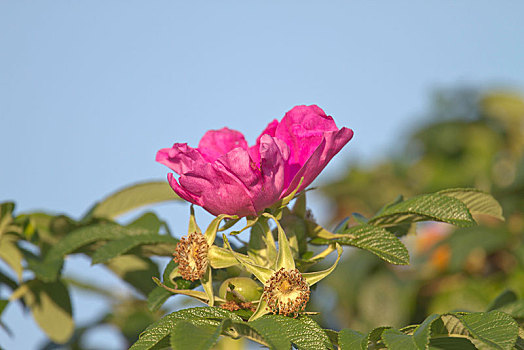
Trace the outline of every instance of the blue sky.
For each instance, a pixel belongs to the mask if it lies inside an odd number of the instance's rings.
[[[375,160],[397,151],[410,130],[421,123],[431,92],[436,89],[468,85],[483,88],[507,88],[524,92],[524,42],[523,3],[514,1],[496,5],[487,1],[394,1],[333,1],[329,2],[307,1],[200,1],[196,2],[154,1],[43,1],[5,0],[0,2],[0,109],[2,164],[0,175],[0,200],[16,200],[18,212],[43,209],[79,217],[95,201],[126,184],[149,179],[165,179],[168,169],[154,162],[155,152],[176,142],[187,142],[195,147],[205,131],[226,126],[242,131],[251,144],[268,122],[298,104],[317,104],[334,117],[338,125],[353,128],[356,136],[333,161],[315,184],[332,178],[350,162]],[[6,349],[33,348],[43,337],[29,317],[20,317],[20,308],[11,305],[2,318],[15,332],[11,339],[0,329],[0,342]],[[178,233],[186,227],[187,207],[179,204],[159,207],[159,212]],[[75,315],[81,322],[103,308],[103,303],[75,295]],[[85,262],[73,259],[67,271],[82,271],[90,278],[112,278]],[[93,335],[93,344],[118,347],[118,340],[103,341]],[[319,220],[326,210],[321,199],[315,197]],[[209,219],[201,212],[202,221]]]

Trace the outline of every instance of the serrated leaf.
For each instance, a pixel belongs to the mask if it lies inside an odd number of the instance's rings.
[[[419,350],[422,348],[417,347],[413,340],[413,337],[405,334],[395,329],[386,329],[382,334],[382,339],[386,345],[388,350]]]
[[[338,343],[341,350],[350,350],[363,349],[367,349],[367,346],[364,348],[361,347],[362,343],[365,339],[365,335],[357,331],[349,329],[344,329],[339,332],[338,339]]]
[[[522,299],[517,301],[503,305],[502,307],[498,308],[498,310],[508,314],[514,318],[519,319],[524,319],[524,299],[523,301]]]
[[[487,193],[473,188],[458,188],[456,189],[448,189],[438,192],[439,194],[456,198],[463,202],[467,207],[472,215],[477,215],[479,214],[484,215],[488,215],[496,218],[504,222],[504,220],[502,207],[494,197]]]
[[[472,217],[465,204],[461,201],[455,198],[434,193],[414,197],[396,204],[387,207],[378,214],[369,220],[369,224],[384,226],[394,226],[398,224],[407,222],[430,221],[437,221],[449,223],[461,227],[473,226],[475,222]]]
[[[107,197],[96,205],[90,210],[88,215],[95,217],[101,217],[113,219],[131,210],[150,204],[173,200],[182,200],[174,192],[167,182],[163,181],[161,182],[149,182],[132,185],[121,190]]]
[[[266,315],[247,323],[270,344],[270,349],[289,349],[292,343],[298,349],[311,350],[332,349],[332,345],[329,339],[321,327],[308,317],[303,317],[299,319],[295,319],[279,315]]]
[[[369,332],[364,340],[363,339],[362,345],[362,349],[367,349],[368,345],[368,343],[370,343],[374,345],[378,344],[381,340],[382,334],[385,330],[392,328],[387,326],[381,326],[383,327],[378,327]]]
[[[452,337],[446,337],[442,338],[431,338],[428,350],[477,350],[477,348],[472,344],[470,340],[466,338]]]
[[[383,228],[367,224],[350,227],[342,233],[349,235],[346,237],[342,237],[330,240],[332,242],[337,242],[343,245],[349,245],[370,251],[382,259],[390,263],[404,265],[409,263],[409,254],[407,249],[403,243],[394,235]]]
[[[508,350],[512,349],[517,339],[518,331],[518,324],[508,315],[498,311],[492,311],[484,313],[474,313],[457,316],[468,331],[472,337],[489,347],[495,349]]]
[[[140,336],[138,341],[134,343],[130,349],[135,350],[143,350],[160,348],[159,344],[169,346],[168,337],[171,333],[177,320],[188,320],[197,325],[207,325],[217,327],[224,318],[231,318],[233,321],[242,322],[242,319],[233,313],[219,308],[211,307],[202,307],[200,308],[193,308],[181,310],[170,314],[149,326]]]
[[[231,319],[226,319],[221,322],[218,327],[210,325],[204,325],[198,326],[191,322],[190,321],[180,320],[175,321],[170,337],[170,343],[173,350],[183,350],[187,349],[202,350],[207,350],[212,348],[216,343],[222,332],[223,327],[231,324]]]
[[[96,251],[92,256],[92,264],[105,263],[111,259],[126,253],[132,249],[144,245],[164,243],[168,243],[173,245],[173,252],[179,240],[167,235],[160,235],[155,233],[153,234],[144,234],[124,237],[110,242],[99,248]]]
[[[72,317],[72,312],[71,303],[68,291],[65,285],[60,281],[45,283],[38,280],[33,280],[27,283],[27,288],[23,296],[25,302],[30,309],[36,322],[49,338],[55,342],[61,344],[65,343],[72,335],[74,330],[74,323]]]

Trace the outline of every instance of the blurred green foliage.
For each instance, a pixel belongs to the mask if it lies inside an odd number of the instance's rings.
[[[346,256],[323,286],[325,295],[333,294],[337,298],[328,305],[321,300],[322,296],[313,294],[315,305],[312,309],[323,310],[322,317],[325,326],[366,331],[374,327],[385,325],[398,326],[422,322],[427,315],[451,310],[482,311],[502,290],[511,289],[524,297],[524,249],[522,244],[524,223],[524,100],[516,94],[505,92],[481,93],[471,89],[460,89],[440,92],[435,95],[424,125],[415,129],[405,142],[405,150],[377,163],[370,165],[353,164],[340,179],[323,187],[323,193],[334,203],[333,222],[338,222],[351,213],[357,212],[368,216],[377,211],[384,203],[391,202],[399,193],[408,196],[457,187],[474,187],[490,193],[502,204],[506,222],[476,216],[481,225],[477,227],[456,229],[447,224],[425,223],[412,228],[410,234],[402,238],[410,249],[411,265],[399,267],[384,263],[365,251],[355,250]]]

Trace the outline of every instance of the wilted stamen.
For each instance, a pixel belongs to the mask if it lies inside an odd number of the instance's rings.
[[[208,251],[209,247],[203,234],[195,232],[186,237],[181,238],[176,247],[173,260],[178,263],[178,270],[183,279],[194,281],[201,278],[204,274],[208,266]]]
[[[268,310],[275,314],[290,315],[297,316],[298,312],[304,310],[309,299],[310,291],[309,286],[300,272],[296,269],[292,270],[287,270],[283,268],[275,272],[266,283],[264,289],[264,293],[261,297],[268,303]]]

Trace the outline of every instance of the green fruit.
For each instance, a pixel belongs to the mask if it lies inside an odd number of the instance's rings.
[[[229,301],[231,300],[243,302],[250,302],[259,300],[262,294],[263,288],[255,281],[249,278],[245,277],[233,277],[235,278],[230,278],[224,281],[220,287],[218,296]]]

